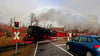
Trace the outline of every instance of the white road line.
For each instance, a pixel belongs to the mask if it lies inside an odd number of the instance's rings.
[[[55,45],[58,46],[66,46],[66,44],[57,44],[59,45]]]
[[[75,56],[73,55],[64,49],[58,46],[54,43],[52,41],[53,46],[54,45],[66,53],[72,56]]]
[[[50,40],[46,40],[44,41],[40,41],[37,43],[44,43],[52,41]]]
[[[36,54],[38,46],[38,41],[36,44],[35,53],[34,51],[34,56],[36,56]]]
[[[41,43],[49,42],[62,39],[63,38],[58,38],[56,39],[50,40],[40,41],[36,43],[36,48],[35,49],[34,56],[36,56],[37,48],[38,48],[38,44]],[[66,52],[66,50],[63,50],[64,51]],[[71,56],[73,56],[72,53]],[[61,51],[63,48],[61,50],[61,48],[60,46]],[[67,53],[69,53],[68,51]],[[57,46],[57,45],[56,44],[56,46]],[[59,48],[59,47],[58,46],[58,48]],[[32,55],[31,54],[31,56],[32,56]]]

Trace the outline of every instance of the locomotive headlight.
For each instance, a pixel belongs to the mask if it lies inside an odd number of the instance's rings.
[[[30,33],[29,36],[30,38]]]
[[[54,32],[52,30],[49,32]]]

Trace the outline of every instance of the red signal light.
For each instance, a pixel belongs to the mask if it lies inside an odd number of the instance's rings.
[[[17,27],[19,27],[19,22],[14,22],[14,26]]]
[[[94,45],[94,48],[96,48],[100,47],[100,45]]]
[[[17,21],[16,24],[18,24]]]

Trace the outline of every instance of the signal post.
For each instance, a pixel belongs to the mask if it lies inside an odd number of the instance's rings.
[[[15,55],[19,54],[18,53],[18,43],[22,43],[21,42],[19,35],[21,31],[21,29],[19,27],[19,22],[14,22],[14,29],[12,30],[15,36],[12,40],[12,43],[16,42],[16,48]]]

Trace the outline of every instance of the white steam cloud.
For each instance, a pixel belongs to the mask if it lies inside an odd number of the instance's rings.
[[[40,22],[41,25],[41,22],[46,25],[48,24],[53,24],[54,27],[58,26],[59,27],[63,26],[63,27],[66,26],[66,28],[67,30],[78,29],[79,31],[87,30],[88,29],[90,32],[97,32],[99,30],[99,27],[100,27],[98,22],[97,22],[97,18],[94,18],[92,17],[92,19],[91,18],[90,16],[87,16],[90,19],[88,19],[80,15],[74,13],[67,13],[67,11],[63,13],[61,10],[56,10],[57,9],[51,8],[51,9],[49,9],[47,12],[44,13],[42,13],[36,17],[37,17],[39,22]],[[94,23],[93,21],[95,21]],[[91,20],[92,20],[92,21]]]

